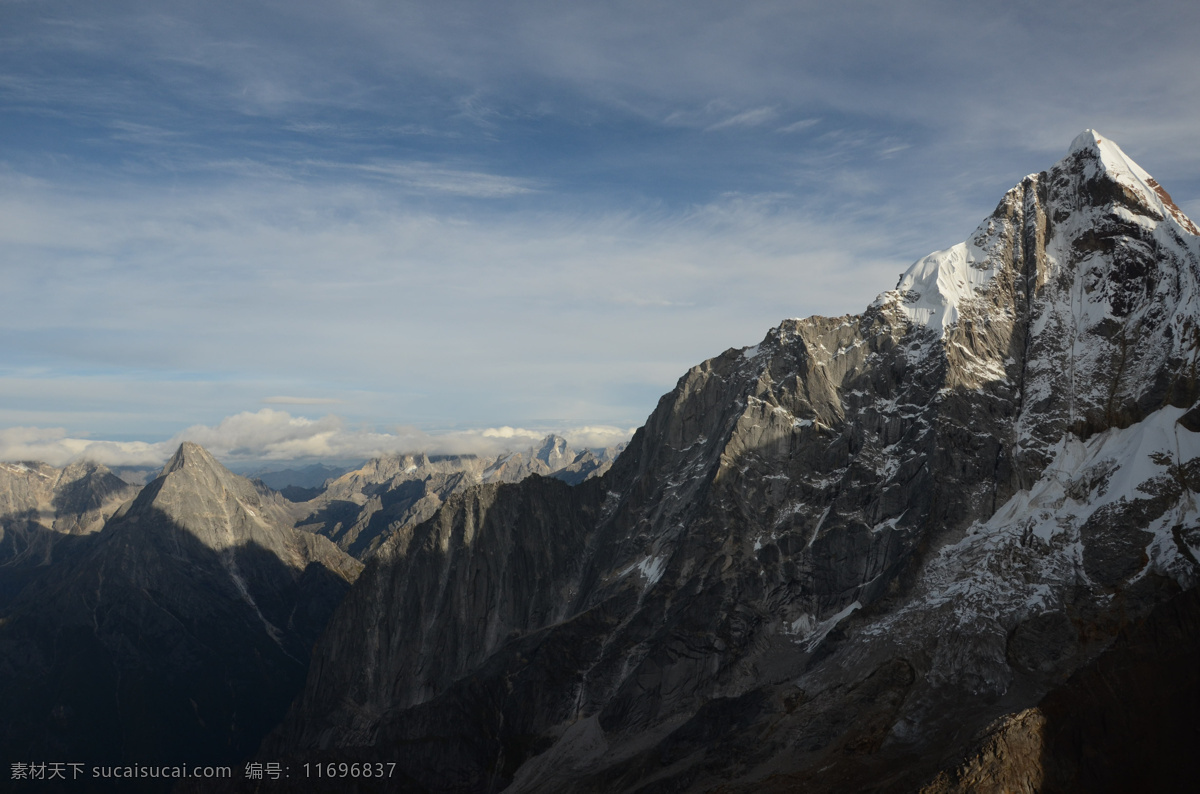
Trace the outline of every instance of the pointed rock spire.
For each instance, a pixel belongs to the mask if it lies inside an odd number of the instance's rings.
[[[189,441],[183,441],[163,468],[162,475],[171,474],[184,468],[188,465],[210,468],[218,467],[224,469],[206,449],[200,445]]]

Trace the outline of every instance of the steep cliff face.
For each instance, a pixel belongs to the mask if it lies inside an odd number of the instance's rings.
[[[785,321],[754,348],[731,350],[690,370],[659,405],[606,476],[569,489],[539,478],[454,496],[432,519],[386,542],[318,644],[304,694],[262,752],[397,761],[410,784],[437,791],[633,791],[914,789],[966,751],[972,736],[997,717],[1029,708],[1104,650],[1124,624],[1197,582],[1200,529],[1193,492],[1200,483],[1196,371],[1200,238],[1163,189],[1109,141],[1088,130],[1053,169],[1023,179],[966,242],[922,259],[861,315]]]
[[[157,479],[113,516],[82,550],[45,568],[2,613],[0,633],[0,750],[6,759],[64,760],[111,765],[233,762],[249,753],[280,717],[304,678],[310,647],[362,566],[325,539],[291,529],[283,501],[224,469],[201,447],[184,443]]]

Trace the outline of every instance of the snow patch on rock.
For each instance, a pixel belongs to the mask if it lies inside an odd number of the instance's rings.
[[[1033,487],[1016,493],[987,520],[974,523],[960,541],[943,547],[924,570],[918,589],[920,594],[901,609],[864,630],[867,635],[906,636],[917,626],[938,626],[936,634],[942,637],[995,635],[998,642],[1022,619],[1061,607],[1072,587],[1093,585],[1084,566],[1084,524],[1100,510],[1146,500],[1161,489],[1162,479],[1176,477],[1181,468],[1200,456],[1200,434],[1186,430],[1177,422],[1186,409],[1167,407],[1129,428],[1108,430],[1084,442],[1072,436],[1060,441],[1054,459]],[[1172,529],[1196,515],[1195,495],[1185,488],[1170,508],[1143,528],[1148,532],[1145,567],[1129,581],[1134,581],[1152,571],[1175,580],[1184,588],[1194,585],[1200,573],[1179,546]],[[996,688],[1002,692],[1006,682],[995,680]]]
[[[915,325],[923,326],[942,336],[947,328],[958,321],[961,306],[968,301],[995,276],[995,270],[986,263],[986,254],[967,241],[943,250],[932,253],[914,263],[902,276],[896,288],[901,297],[899,308]]]

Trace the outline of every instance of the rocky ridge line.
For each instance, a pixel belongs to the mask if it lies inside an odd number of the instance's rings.
[[[358,469],[327,481],[319,493],[296,507],[295,527],[330,538],[342,549],[360,559],[368,558],[392,535],[430,518],[450,496],[482,483],[518,482],[532,475],[551,477],[574,485],[608,471],[620,448],[574,451],[562,437],[551,435],[527,450],[494,456],[406,454],[373,459]]]

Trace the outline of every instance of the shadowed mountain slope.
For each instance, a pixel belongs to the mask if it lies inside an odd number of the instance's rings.
[[[17,596],[26,585],[46,572],[46,566],[69,557],[89,545],[88,535],[100,530],[106,521],[122,504],[136,495],[140,489],[123,481],[102,465],[90,462],[73,463],[61,469],[35,462],[13,463],[0,462],[0,609]]]

